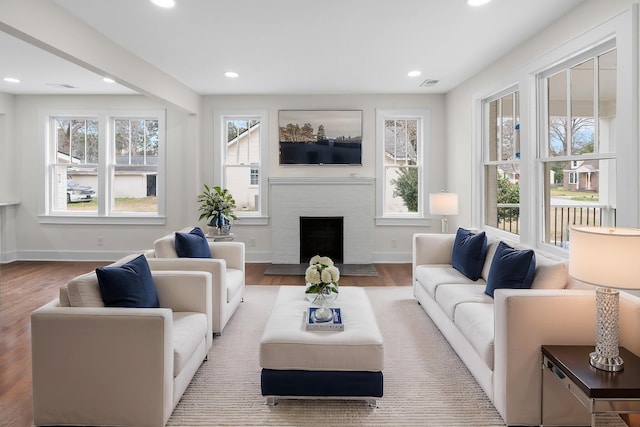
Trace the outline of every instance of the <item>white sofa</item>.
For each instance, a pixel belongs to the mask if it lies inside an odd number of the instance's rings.
[[[144,427],[161,427],[165,425],[178,402],[212,346],[211,273],[201,272],[151,271],[161,308],[120,308],[104,307],[95,271],[73,278],[60,291],[60,297],[32,313],[31,318],[34,425],[84,425],[89,426],[120,425]],[[129,257],[111,265],[123,264]]]
[[[592,345],[595,341],[595,294],[592,289],[569,278],[566,262],[536,253],[537,264],[532,289],[496,289],[493,298],[483,293],[497,242],[489,240],[488,249],[481,278],[475,282],[468,279],[451,266],[451,257],[455,234],[432,234],[422,233],[413,235],[413,288],[415,297],[465,364],[508,425],[541,425],[542,360],[541,345]],[[545,387],[545,425],[589,425],[590,421],[588,414],[566,390],[556,389],[549,390]],[[640,336],[637,329],[640,324],[640,298],[621,291],[620,298],[620,345],[640,356]]]
[[[245,288],[245,248],[243,242],[208,242],[212,258],[179,258],[175,248],[175,233],[170,233],[156,240],[153,245],[154,249],[144,252],[152,270],[166,270],[205,271],[211,273],[212,277],[213,329],[213,334],[221,334],[228,321],[244,298]],[[193,227],[182,229],[180,232],[189,233]]]

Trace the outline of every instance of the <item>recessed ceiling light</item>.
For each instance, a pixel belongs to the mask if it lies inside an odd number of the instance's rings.
[[[466,3],[470,6],[481,6],[486,4],[490,2],[492,0],[466,0]]]
[[[157,6],[165,8],[171,8],[175,6],[175,0],[150,0],[151,2]]]
[[[239,74],[236,72],[230,71],[228,71],[224,73],[225,76],[229,78],[235,78],[239,77]]]
[[[16,78],[10,77],[6,77],[3,79],[5,82],[12,83],[20,83],[20,80]]]
[[[421,75],[421,71],[417,70],[412,70],[414,71],[410,71],[408,74],[409,77],[416,77]]]
[[[108,77],[104,77],[103,80],[106,83],[115,83],[115,80],[112,79]]]

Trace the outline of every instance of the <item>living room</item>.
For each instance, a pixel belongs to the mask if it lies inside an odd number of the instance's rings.
[[[531,121],[535,110],[524,111],[535,96],[527,89],[532,75],[529,66],[543,67],[542,60],[557,62],[557,58],[542,58],[548,52],[556,50],[590,29],[611,26],[611,21],[630,7],[630,2],[593,2],[582,4],[522,45],[447,93],[365,94],[334,94],[197,95],[175,81],[164,81],[158,86],[145,76],[158,71],[147,68],[127,52],[116,52],[123,56],[96,59],[98,68],[130,59],[141,67],[124,70],[143,95],[94,96],[14,95],[2,94],[3,122],[6,136],[3,141],[1,201],[18,203],[1,207],[0,258],[3,262],[19,259],[44,259],[111,260],[132,251],[144,249],[147,243],[163,233],[197,222],[197,196],[203,184],[220,185],[223,179],[221,169],[215,167],[220,140],[214,132],[217,111],[235,110],[253,112],[266,109],[269,124],[267,171],[262,177],[264,189],[268,191],[269,179],[293,177],[322,178],[376,178],[379,172],[376,148],[376,111],[382,109],[412,110],[421,109],[430,111],[430,131],[425,135],[429,146],[425,156],[422,211],[418,219],[385,222],[375,205],[372,223],[371,262],[406,262],[410,260],[410,236],[418,227],[422,230],[438,230],[439,218],[430,217],[426,203],[428,195],[445,189],[458,194],[460,201],[459,215],[449,218],[451,228],[459,225],[480,226],[482,220],[481,181],[477,180],[480,145],[478,131],[481,100],[518,83],[522,101],[521,122],[533,133],[521,135],[523,171],[535,169],[535,145],[529,142],[536,137]],[[47,181],[38,164],[42,164],[41,151],[43,111],[106,109],[166,110],[166,174],[163,193],[159,197],[161,212],[155,219],[83,218],[71,221],[48,214],[45,196],[40,190]],[[362,110],[364,143],[361,166],[292,167],[278,165],[277,141],[278,113],[282,109],[345,110]],[[266,205],[260,221],[242,218],[233,225],[236,238],[247,243],[248,261],[270,262],[274,235],[269,224]],[[634,148],[618,144],[625,162],[618,162],[619,171],[632,185],[616,198],[618,205],[625,203],[625,209],[618,208],[617,225],[637,226],[638,220],[638,202]],[[519,241],[533,246],[537,245],[541,212],[535,209],[538,183],[522,174],[522,215]],[[8,25],[30,32],[23,8],[19,7],[4,15]],[[58,49],[64,50],[64,40],[52,30],[39,26],[38,32]],[[637,117],[631,117],[620,134],[633,136]],[[618,115],[631,113],[629,100],[619,100]],[[618,81],[618,87],[635,87],[635,82]],[[47,10],[46,19],[51,19],[56,11]],[[623,29],[604,28],[599,31],[627,31]],[[592,40],[574,41],[592,45]],[[619,61],[631,60],[625,56],[619,55]],[[555,56],[571,54],[560,51]],[[79,52],[72,53],[83,60]]]
[[[7,37],[18,38],[28,49],[43,49],[99,74],[108,74],[118,82],[123,93],[84,93],[80,91],[23,93],[1,82],[0,98],[0,263],[26,260],[41,261],[113,261],[129,254],[149,249],[156,238],[185,227],[199,225],[197,196],[205,185],[225,185],[222,126],[228,117],[259,117],[266,133],[259,179],[262,194],[259,212],[241,215],[232,228],[235,241],[245,242],[247,263],[292,262],[286,239],[300,237],[278,228],[291,221],[290,199],[277,199],[297,186],[295,199],[320,184],[344,207],[357,195],[363,209],[355,222],[341,209],[320,204],[313,208],[324,216],[344,215],[350,247],[345,243],[345,263],[411,263],[412,237],[415,232],[441,232],[441,217],[429,214],[428,195],[444,190],[458,194],[459,212],[448,217],[450,233],[459,226],[486,229],[488,234],[568,258],[565,236],[552,244],[547,226],[545,160],[540,158],[544,129],[540,117],[538,84],[568,60],[602,46],[606,53],[613,45],[617,51],[617,114],[613,134],[618,137],[614,152],[603,157],[587,156],[603,163],[614,159],[619,184],[602,204],[614,208],[615,226],[640,227],[640,188],[638,142],[638,6],[631,0],[589,0],[547,4],[551,8],[562,8],[542,28],[503,52],[488,52],[496,58],[477,65],[477,71],[450,86],[446,75],[433,75],[427,68],[417,80],[408,80],[407,91],[350,91],[347,85],[357,85],[357,76],[338,88],[316,90],[267,88],[245,92],[241,85],[246,71],[234,80],[222,80],[219,92],[191,88],[115,43],[70,13],[75,1],[36,0],[32,9],[27,2],[9,1],[0,2],[0,26]],[[115,215],[103,206],[90,213],[73,214],[57,212],[51,199],[51,160],[46,157],[48,118],[63,114],[84,114],[97,111],[143,112],[160,116],[164,131],[159,166],[157,208],[153,215]],[[279,113],[283,111],[360,111],[362,119],[362,160],[360,165],[281,165],[279,159]],[[520,190],[518,231],[511,233],[486,221],[487,201],[485,171],[496,165],[483,157],[484,107],[517,91],[519,95],[519,156],[506,162],[519,165],[518,175]],[[379,140],[380,113],[419,116],[425,125],[419,212],[399,217],[385,213],[382,152]],[[417,89],[422,81],[430,77],[441,80],[434,87]],[[107,197],[108,183],[96,185],[98,197]],[[482,33],[467,34],[468,45],[482,38]],[[245,65],[245,70],[268,68],[264,63]],[[377,61],[366,57],[362,58],[375,70]],[[74,28],[72,38],[61,29]],[[573,161],[569,154],[560,160]]]

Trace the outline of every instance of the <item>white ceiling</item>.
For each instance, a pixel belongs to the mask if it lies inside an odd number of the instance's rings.
[[[541,30],[579,4],[583,0],[495,0],[480,8],[469,7],[461,0],[179,0],[174,9],[161,9],[144,0],[52,0],[107,37],[168,74],[200,94],[325,94],[390,93],[445,93],[463,82]],[[0,80],[0,93],[131,93],[123,85],[102,83],[101,77],[6,34],[0,32],[0,77],[13,76],[21,79],[21,84],[10,84]],[[419,86],[426,79],[437,79],[440,83],[427,89]],[[229,70],[237,71],[241,76],[233,81],[222,74]],[[422,70],[420,77],[407,77],[408,70]],[[74,86],[73,90],[50,85],[60,83]]]

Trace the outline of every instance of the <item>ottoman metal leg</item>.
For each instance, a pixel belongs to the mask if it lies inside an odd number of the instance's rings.
[[[276,397],[272,396],[268,396],[270,397],[267,397],[266,404],[269,406],[274,406],[277,404],[277,400]]]

